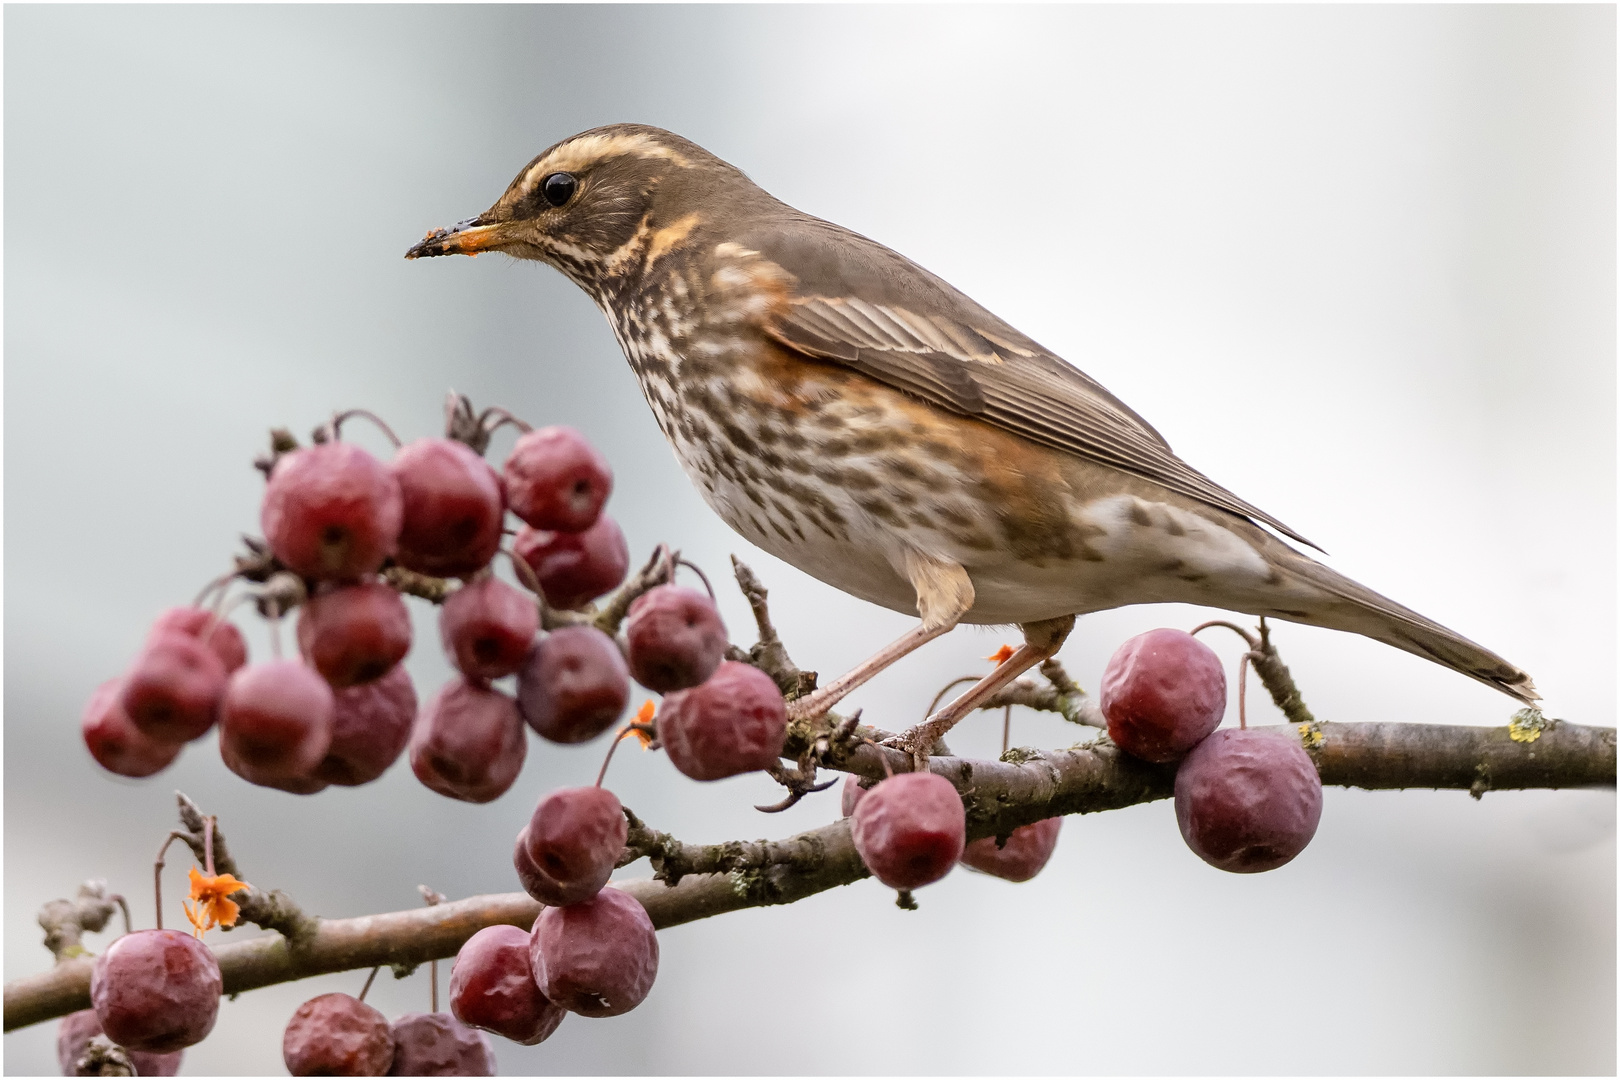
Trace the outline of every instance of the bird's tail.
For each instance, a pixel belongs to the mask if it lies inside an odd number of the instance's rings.
[[[1266,614],[1297,622],[1357,633],[1430,660],[1482,682],[1528,705],[1541,699],[1529,674],[1482,646],[1348,578],[1273,539],[1271,562],[1308,589],[1325,594],[1323,601],[1302,606],[1310,610],[1272,610],[1253,614]]]

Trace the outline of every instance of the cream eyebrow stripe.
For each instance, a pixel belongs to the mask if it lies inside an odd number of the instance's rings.
[[[530,190],[539,179],[553,172],[574,172],[605,158],[622,155],[632,155],[642,158],[662,158],[682,168],[688,168],[692,165],[685,156],[643,135],[635,134],[618,134],[614,135],[591,135],[572,140],[559,147],[529,169],[524,178],[523,190]]]

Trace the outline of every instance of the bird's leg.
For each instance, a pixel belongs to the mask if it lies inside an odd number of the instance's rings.
[[[928,750],[965,716],[996,692],[1031,668],[1056,654],[1072,628],[1075,620],[1073,615],[1022,625],[1026,642],[971,688],[920,724],[900,735],[896,741],[900,747],[910,752],[920,765],[926,759]]]
[[[973,603],[974,589],[965,569],[955,562],[936,558],[908,549],[905,556],[903,570],[916,592],[921,624],[824,687],[788,704],[789,721],[822,715],[850,693],[912,651],[954,628]]]

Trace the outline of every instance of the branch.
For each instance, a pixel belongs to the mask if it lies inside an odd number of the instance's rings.
[[[1490,728],[1373,723],[1316,723],[1296,727],[1326,784],[1376,789],[1417,787],[1467,790],[1478,796],[1486,790],[1615,786],[1616,730],[1529,719],[1521,712],[1508,727]],[[644,847],[661,877],[619,884],[642,903],[659,929],[744,908],[789,903],[868,876],[850,838],[847,819],[782,840],[691,846],[633,820],[634,841]],[[320,974],[389,964],[410,965],[452,957],[475,931],[495,924],[531,925],[541,906],[523,893],[474,897],[429,908],[337,920],[314,920],[314,929],[295,942],[277,933],[217,948],[227,994]],[[1011,750],[998,762],[931,756],[928,768],[952,781],[965,798],[969,839],[1005,835],[1020,826],[1057,815],[1098,812],[1171,796],[1175,767],[1143,764],[1101,739],[1091,745],[1056,751]],[[88,1007],[89,958],[66,960],[48,972],[15,980],[4,987],[4,1028],[8,1031]],[[843,757],[847,769],[868,776],[882,775],[877,753],[886,754],[896,772],[911,768],[910,754],[868,745],[846,752],[847,740],[829,740],[828,755]]]

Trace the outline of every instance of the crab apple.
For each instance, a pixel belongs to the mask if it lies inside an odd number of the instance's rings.
[[[388,1076],[494,1076],[496,1065],[493,1049],[487,1035],[464,1024],[449,1013],[437,1012],[426,1014],[405,1014],[393,1022],[395,1053]]]
[[[576,609],[613,589],[624,580],[629,566],[629,549],[621,529],[610,516],[603,514],[589,528],[576,533],[535,529],[524,525],[514,540],[512,551],[532,569],[548,604],[557,609]]]
[[[408,742],[417,711],[417,698],[412,680],[403,665],[397,665],[380,679],[335,691],[332,740],[324,758],[314,771],[314,779],[343,786],[359,786],[377,779],[398,759]]]
[[[278,790],[297,795],[306,795],[318,793],[329,786],[329,782],[313,775],[287,776],[256,770],[252,764],[246,761],[234,747],[223,742],[220,746],[221,760],[232,773],[254,785]]]
[[[220,709],[220,745],[228,766],[255,785],[276,786],[291,782],[307,782],[329,750],[334,728],[335,697],[331,688],[313,669],[296,660],[274,660],[246,666],[230,678]]]
[[[335,992],[320,995],[302,1003],[289,1020],[283,1035],[283,1061],[292,1076],[382,1076],[387,1074],[395,1054],[392,1026],[381,1012],[349,994]]]
[[[390,466],[402,491],[403,515],[396,561],[411,570],[440,577],[463,576],[487,566],[499,550],[504,516],[504,498],[497,474],[478,453],[460,441],[444,438],[424,438],[400,448]]]
[[[413,727],[410,743],[410,761],[414,773],[426,787],[448,797],[479,803],[492,801],[509,789],[522,768],[526,753],[523,723],[513,698],[496,690],[475,685],[459,677],[448,682],[420,714]]]
[[[102,683],[92,695],[81,720],[81,734],[93,758],[108,771],[131,778],[142,778],[159,772],[175,759],[183,744],[162,742],[151,739],[134,726],[120,703],[124,679],[116,678]]]
[[[563,907],[544,907],[532,929],[530,949],[534,978],[547,999],[569,1011],[591,1017],[617,1016],[634,1008],[645,999],[656,977],[660,949],[652,922],[641,904],[627,893],[609,885],[590,899]]]
[[[244,665],[247,659],[247,647],[240,630],[233,624],[221,618],[216,620],[213,612],[199,607],[184,606],[167,609],[154,620],[148,635],[149,639],[162,632],[172,630],[187,634],[203,641],[217,654],[229,674]]]
[[[861,798],[850,819],[853,842],[864,863],[881,882],[895,889],[914,889],[944,878],[965,851],[965,808],[954,786],[946,779],[930,772],[896,774],[878,783]]]
[[[967,844],[959,861],[974,869],[1012,882],[1023,882],[1032,879],[1045,867],[1055,849],[1062,822],[1061,818],[1054,817],[1017,828],[1008,836],[1004,845],[998,846],[996,837],[986,837]]]
[[[200,1042],[215,1025],[222,987],[221,973],[212,951],[190,934],[175,930],[146,930],[126,934],[113,941],[91,967],[90,999],[107,1037],[127,1049],[158,1053],[170,1053]]]
[[[354,579],[377,570],[387,558],[395,554],[402,525],[403,505],[399,482],[388,468],[355,444],[334,440],[284,454],[273,467],[261,506],[261,525],[272,552],[282,563],[301,576],[321,580]]]
[[[535,870],[534,889],[526,885],[531,895],[547,905],[564,906],[591,898],[605,886],[627,839],[627,823],[619,800],[612,792],[600,787],[574,787],[554,791],[540,799],[522,836],[529,863]]]
[[[782,694],[768,675],[748,664],[726,660],[703,685],[669,694],[664,699],[656,720],[658,737],[673,765],[686,776],[698,780],[715,780],[770,767],[780,756],[786,735],[786,709]]]
[[[495,925],[479,930],[458,950],[450,976],[449,989],[452,1014],[464,1024],[498,1034],[526,1046],[539,1044],[554,1032],[567,1012],[546,999],[533,978],[530,956],[530,932],[512,925]]]
[[[517,516],[536,529],[583,532],[596,520],[612,489],[612,472],[605,458],[576,430],[561,425],[533,430],[519,437],[503,467],[501,480],[508,505]]]
[[[519,674],[517,698],[524,720],[540,735],[552,741],[567,744],[586,742],[612,726],[627,708],[630,692],[628,669],[616,643],[605,633],[592,626],[571,626],[558,629],[534,644]]]
[[[89,1042],[94,1036],[103,1034],[102,1025],[94,1009],[88,1009],[66,1015],[59,1024],[57,1040],[57,1057],[63,1076],[78,1076],[76,1065],[87,1051]],[[183,1060],[184,1052],[156,1053],[128,1050],[127,1053],[137,1076],[176,1076]]]
[[[721,663],[728,643],[727,633],[712,600],[704,593],[670,584],[653,588],[632,603],[625,626],[629,668],[636,681],[656,692],[667,693],[697,686],[710,677]]]
[[[126,676],[119,703],[134,725],[148,737],[162,742],[183,743],[206,733],[213,726],[228,675],[217,654],[193,636],[173,630],[154,635],[139,653]]]
[[[1261,872],[1283,866],[1301,852],[1314,836],[1321,816],[1322,784],[1311,758],[1287,728],[1279,730],[1225,729],[1216,731],[1196,747],[1178,766],[1175,784],[1175,811],[1182,835],[1195,854],[1217,868],[1237,873]]]
[[[412,631],[409,613],[401,596],[385,583],[375,581],[343,586],[316,593],[302,607],[296,628],[300,653],[335,689],[376,680],[395,667],[411,648]]]
[[[1226,681],[1220,661],[1214,651],[1187,632],[1162,627],[1134,637],[1119,647],[1107,664],[1101,683],[1099,705],[1107,720],[1109,737],[1125,752],[1156,764],[1179,759],[1218,727],[1226,704]]]
[[[440,611],[440,633],[447,655],[460,672],[472,679],[493,679],[516,672],[523,664],[539,628],[539,610],[533,599],[509,585],[491,576],[464,585],[445,600]]]

